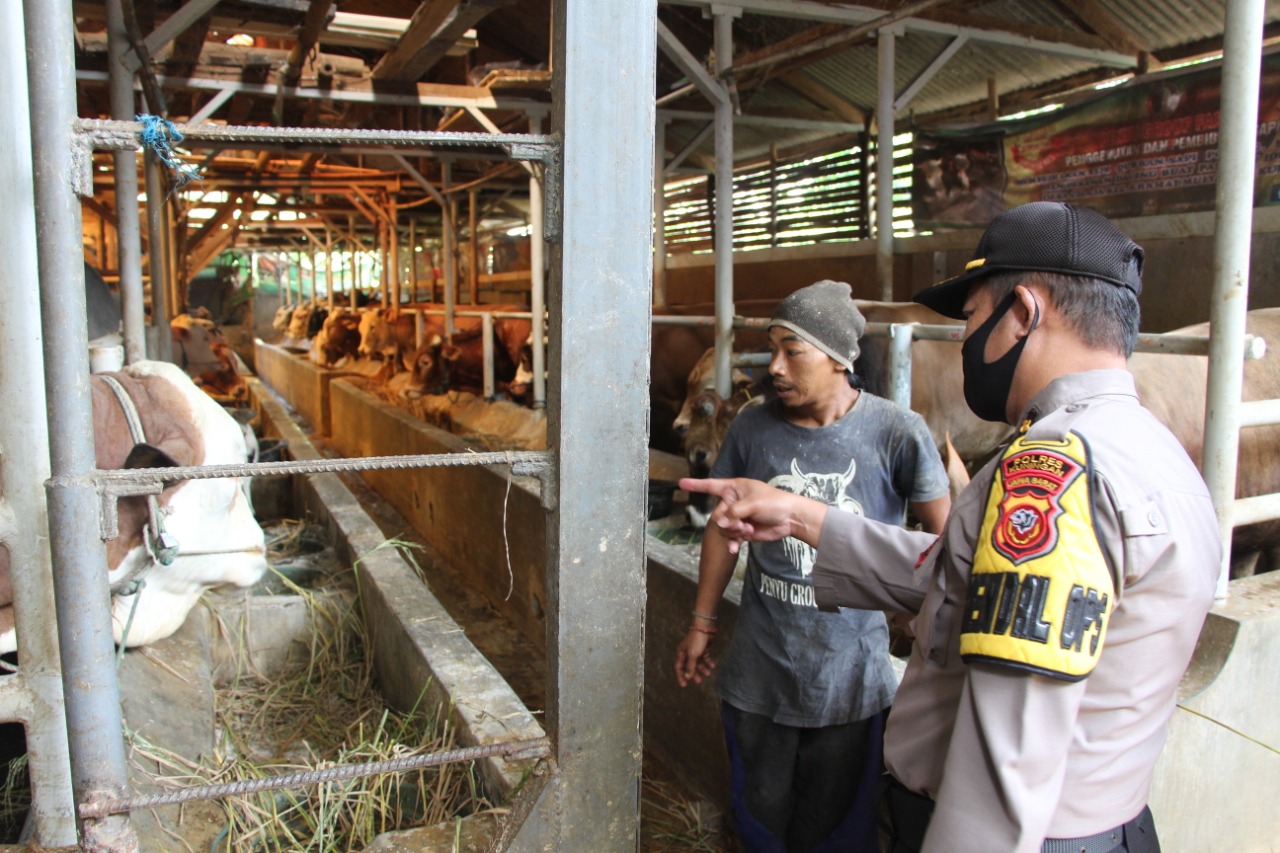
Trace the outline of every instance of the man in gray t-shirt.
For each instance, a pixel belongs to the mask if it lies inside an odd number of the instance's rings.
[[[843,609],[836,613],[821,613],[814,602],[812,581],[813,549],[795,539],[751,545],[735,634],[717,678],[732,769],[735,829],[747,851],[872,850],[876,846],[870,808],[880,767],[880,731],[895,688],[888,653],[888,630],[883,612]],[[865,323],[845,283],[823,281],[796,291],[781,302],[769,326],[770,372],[778,399],[742,413],[731,427],[710,476],[749,477],[883,522],[902,524],[909,506],[928,531],[938,531],[949,512],[948,482],[936,447],[920,415],[855,388],[851,369]],[[676,654],[676,675],[681,686],[709,675],[715,664],[707,652],[715,633],[715,612],[737,561],[717,528],[709,525],[704,533],[698,592],[689,629]]]

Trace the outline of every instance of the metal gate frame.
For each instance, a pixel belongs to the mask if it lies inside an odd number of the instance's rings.
[[[553,136],[496,141],[496,134],[409,134],[388,144],[451,145],[449,137],[473,136],[466,144],[512,145],[512,159],[542,159],[548,171],[548,230],[561,231],[552,262],[549,425],[542,498],[549,511],[548,726],[555,758],[541,795],[520,805],[527,818],[506,840],[517,849],[609,850],[638,848],[643,664],[645,482],[647,477],[646,397],[649,348],[656,4],[648,0],[555,0]],[[115,676],[105,549],[97,534],[105,480],[95,467],[88,364],[72,341],[87,341],[78,190],[92,191],[85,176],[89,148],[135,149],[132,139],[112,141],[119,123],[77,121],[70,1],[24,0],[24,16],[28,61],[37,243],[51,465],[47,501],[73,794],[79,808],[128,797],[123,736],[118,687]],[[80,820],[79,839],[85,851],[134,851],[138,841],[125,814]],[[113,488],[155,489],[163,471],[112,472]],[[269,474],[272,463],[259,463],[243,474]],[[259,137],[285,138],[288,128]],[[206,128],[185,128],[196,138]]]

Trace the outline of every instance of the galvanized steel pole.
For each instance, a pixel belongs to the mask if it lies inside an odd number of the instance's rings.
[[[89,373],[86,356],[87,334],[80,205],[71,183],[81,168],[72,131],[76,105],[72,38],[75,28],[69,3],[26,0],[24,12],[28,59],[33,158],[45,371],[52,479],[48,489],[49,526],[73,788],[78,804],[127,795],[127,776],[119,692],[116,678],[105,548],[99,536],[99,499],[88,475],[96,468]],[[80,825],[83,851],[135,851],[139,844],[126,816],[113,817]]]
[[[441,192],[442,223],[443,227],[442,239],[444,248],[444,279],[445,331],[447,339],[451,339],[455,331],[455,310],[457,290],[457,250],[456,219],[454,215],[454,205],[447,193],[451,180],[452,171],[450,160],[444,159],[441,164],[442,181]]]
[[[393,194],[388,201],[388,215],[387,232],[388,236],[387,253],[389,268],[391,303],[398,311],[402,302],[400,267],[400,246],[398,226],[398,206],[396,198]]]
[[[158,159],[149,149],[144,156],[144,168],[147,200],[148,252],[151,284],[152,317],[151,326],[157,330],[156,340],[157,352],[150,354],[154,358],[166,361],[172,361],[172,344],[165,268],[166,246],[164,216],[165,197]]]
[[[337,286],[334,275],[333,230],[327,218],[324,222],[325,234],[325,276],[327,296],[327,307],[332,312],[336,306]]]
[[[531,363],[533,390],[532,408],[545,409],[547,398],[546,375],[545,301],[546,293],[545,229],[544,195],[542,182],[545,178],[545,170],[536,170],[529,178],[531,233],[531,286],[530,303],[532,328]],[[540,117],[530,115],[530,134],[540,134],[542,130]]]
[[[876,113],[877,133],[876,156],[876,267],[881,301],[894,301],[893,162],[895,115],[894,106],[895,84],[895,38],[898,30],[894,27],[886,26],[877,30],[878,50],[878,100]]]
[[[141,245],[136,152],[129,150],[113,151],[116,224],[122,319],[126,362],[132,363],[146,358],[145,337],[145,317],[141,270]],[[112,117],[118,120],[134,120],[137,114],[133,83],[133,74],[124,62],[130,48],[121,0],[106,0],[108,47],[109,88]]]
[[[916,324],[895,324],[889,326],[890,345],[889,350],[889,399],[905,408],[911,408],[912,371],[912,350],[913,334]]]
[[[657,307],[667,306],[667,251],[665,235],[665,142],[667,119],[659,117],[656,123],[655,134],[654,210],[653,240],[654,266],[653,304]]]
[[[1228,0],[1224,30],[1213,273],[1214,287],[1210,310],[1210,351],[1206,407],[1203,470],[1219,519],[1225,550],[1217,591],[1218,600],[1227,599],[1238,453],[1251,244],[1261,53],[1265,4],[1252,0]]]
[[[617,851],[638,849],[642,730],[647,452],[647,393],[651,339],[653,143],[657,6],[649,0],[556,0],[553,7],[553,131],[563,139],[562,240],[553,263],[551,372],[554,377],[548,407],[548,439],[555,456],[549,497],[554,502],[548,522],[548,731],[554,744],[555,774],[523,821],[514,850]]]
[[[733,287],[733,157],[734,148],[733,121],[734,106],[728,91],[728,83],[722,80],[721,85],[726,87],[725,97],[717,99],[715,106],[715,190],[714,225],[716,335],[715,340],[715,390],[721,397],[727,399],[731,393],[731,361],[734,336],[732,321],[734,310]],[[732,29],[733,13],[714,6],[713,11],[715,62],[717,74],[721,74],[731,67],[733,54]]]
[[[0,5],[0,124],[10,129],[0,139],[0,249],[0,365],[0,409],[9,415],[0,419],[0,447],[6,450],[0,470],[0,537],[8,551],[14,616],[21,653],[21,670],[4,678],[0,701],[3,718],[25,724],[32,795],[31,814],[35,840],[47,848],[75,844],[76,836],[50,559],[47,547],[48,519],[43,484],[49,475],[49,445],[45,406],[34,200],[25,44],[20,5],[6,2]]]

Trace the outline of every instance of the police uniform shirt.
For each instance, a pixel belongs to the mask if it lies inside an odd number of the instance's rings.
[[[830,512],[821,535],[814,572],[817,604],[915,611],[915,643],[888,722],[885,763],[900,783],[937,801],[923,853],[1034,853],[1045,838],[1079,837],[1103,831],[1135,817],[1147,802],[1154,765],[1163,745],[1177,690],[1212,602],[1222,549],[1216,518],[1202,478],[1173,435],[1139,404],[1130,373],[1103,369],[1060,377],[1040,392],[1027,408],[1031,425],[977,474],[954,505],[941,538],[892,528],[844,513]]]

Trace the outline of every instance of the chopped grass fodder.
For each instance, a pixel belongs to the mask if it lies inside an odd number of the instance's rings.
[[[420,707],[407,714],[387,709],[376,685],[362,625],[355,604],[353,572],[344,571],[324,588],[301,589],[284,576],[281,583],[308,602],[314,628],[305,652],[294,655],[285,671],[266,677],[248,674],[217,690],[218,747],[215,755],[196,766],[176,756],[158,756],[156,747],[133,737],[133,750],[170,773],[156,778],[157,783],[173,787],[244,782],[335,766],[406,758],[454,748],[454,737],[446,709]],[[363,850],[379,833],[436,824],[490,808],[470,762],[319,783],[293,789],[247,793],[221,800],[229,824],[212,849],[218,853],[273,853],[280,850],[343,853]],[[299,540],[299,532],[289,531],[273,544],[283,552]]]
[[[675,785],[646,776],[643,780],[642,789],[641,848],[644,853],[674,853],[678,851],[704,851],[708,853],[722,853],[733,848],[726,837],[723,818],[718,809],[708,802],[687,799]]]

